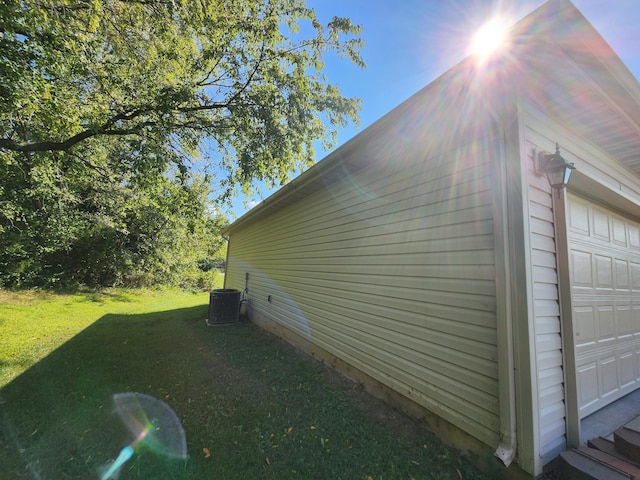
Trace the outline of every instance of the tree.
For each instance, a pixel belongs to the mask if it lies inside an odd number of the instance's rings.
[[[196,231],[205,222],[218,222],[205,212],[204,179],[214,179],[215,196],[224,199],[238,183],[247,189],[255,179],[276,183],[286,181],[290,173],[310,165],[315,158],[314,141],[321,140],[326,147],[335,139],[336,131],[350,121],[357,123],[360,100],[344,98],[322,73],[324,54],[337,54],[362,67],[360,29],[348,19],[334,18],[324,26],[302,0],[7,0],[0,4],[0,285],[29,285],[76,281],[99,284],[123,282],[126,275],[158,279],[159,264],[173,265],[164,280],[184,269],[175,260],[182,245],[174,236]],[[196,191],[198,209],[189,209],[180,201]],[[196,165],[202,170],[216,173],[194,177]]]
[[[0,49],[3,53],[0,68],[0,147],[3,152],[72,152],[78,162],[90,157],[93,138],[122,136],[130,140],[132,153],[141,142],[155,144],[159,151],[172,151],[167,160],[183,166],[207,138],[223,157],[229,183],[249,184],[252,179],[284,179],[296,166],[308,166],[314,159],[313,141],[320,139],[331,142],[333,134],[349,120],[357,122],[360,101],[343,97],[322,75],[323,54],[332,51],[363,67],[359,51],[362,41],[350,36],[361,31],[347,19],[335,17],[324,27],[302,0],[239,1],[235,0],[72,0],[9,0],[0,7]]]

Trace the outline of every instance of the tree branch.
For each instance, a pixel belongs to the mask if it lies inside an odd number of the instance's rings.
[[[90,130],[85,130],[77,134],[64,141],[58,142],[49,141],[41,142],[18,142],[12,139],[6,138],[0,139],[0,149],[24,152],[64,151],[68,150],[73,146],[97,134]]]
[[[62,141],[24,142],[17,141],[11,138],[0,138],[0,150],[7,150],[25,152],[67,151],[76,145],[90,138],[101,135],[125,135],[138,134],[145,127],[157,125],[157,122],[145,122],[126,128],[111,128],[120,122],[125,122],[133,120],[155,110],[152,106],[146,106],[127,113],[118,113],[99,126],[92,128],[88,128]],[[223,103],[203,104],[191,106],[176,107],[168,112],[183,113],[185,114],[227,108],[233,104],[247,89],[254,79],[266,55],[266,39],[263,39],[259,56],[251,72],[244,82],[230,98]]]
[[[138,134],[146,127],[156,126],[161,122],[144,121],[128,127],[118,128],[113,127],[120,122],[129,122],[155,110],[151,107],[144,107],[128,113],[119,113],[98,127],[86,129],[62,141],[24,142],[16,141],[10,138],[0,138],[0,150],[7,150],[25,152],[66,151],[85,140],[100,135],[121,136]],[[227,108],[232,104],[233,99],[237,97],[240,91],[233,98],[226,102],[193,106],[178,107],[167,113],[192,113]],[[196,128],[195,124],[181,123],[176,122],[172,125],[178,128],[186,125],[190,128]]]

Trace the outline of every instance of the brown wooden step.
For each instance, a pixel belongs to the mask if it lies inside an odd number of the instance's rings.
[[[640,462],[640,433],[623,427],[614,432],[614,441],[616,450],[623,455],[635,462]]]
[[[613,467],[578,450],[574,449],[560,453],[561,477],[564,480],[631,480],[630,475]]]
[[[633,419],[625,424],[624,427],[631,430],[638,432],[640,432],[640,414]]]
[[[602,437],[598,437],[590,440],[587,443],[588,446],[606,453],[612,456],[626,461],[635,466],[640,468],[640,463],[632,461],[623,455],[615,449],[615,445],[613,441],[607,439]]]
[[[599,437],[588,440],[587,444],[589,447],[597,449],[609,454],[613,455],[618,452],[615,450],[615,446],[614,442],[603,437]]]
[[[578,448],[579,453],[594,459],[616,469],[617,470],[626,474],[633,480],[640,480],[640,469],[623,458],[609,454],[593,448],[584,446]]]

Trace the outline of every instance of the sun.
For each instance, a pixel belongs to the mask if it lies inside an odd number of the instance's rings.
[[[507,43],[507,27],[505,21],[499,18],[495,18],[485,23],[473,36],[469,48],[469,53],[475,57],[478,61],[482,63],[492,56],[498,51],[504,48]]]

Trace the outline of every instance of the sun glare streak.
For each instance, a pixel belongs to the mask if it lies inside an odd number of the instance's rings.
[[[475,57],[479,63],[485,63],[489,58],[505,48],[508,42],[507,27],[506,22],[502,19],[498,18],[494,18],[483,25],[473,36],[469,48],[469,53]]]

